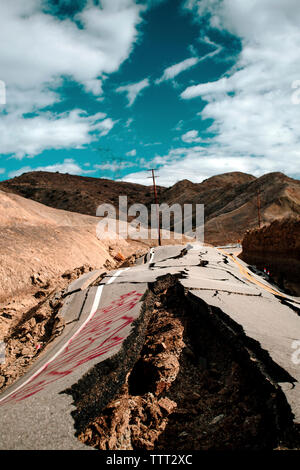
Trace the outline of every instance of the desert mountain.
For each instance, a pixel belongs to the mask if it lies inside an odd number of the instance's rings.
[[[264,175],[261,177],[234,187],[224,190],[223,195],[220,192],[215,202],[207,203],[205,212],[206,216],[206,237],[212,244],[221,244],[235,241],[242,238],[247,230],[258,227],[258,203],[260,206],[261,225],[272,223],[274,220],[300,215],[300,181],[292,179],[281,173],[277,172]]]
[[[206,205],[211,202],[215,202],[221,198],[221,194],[225,192],[230,192],[231,189],[249,182],[256,180],[254,176],[238,172],[232,172],[214,176],[205,180],[201,183],[194,183],[186,179],[178,182],[163,192],[161,197],[162,201],[171,204],[177,203],[181,204],[198,202]]]
[[[132,183],[120,182],[107,179],[103,179],[65,174],[45,172],[38,171],[26,173],[18,177],[0,183],[0,190],[11,192],[36,201],[51,207],[89,215],[95,216],[97,208],[101,203],[109,203],[118,207],[118,199],[119,195],[128,196],[128,206],[138,202],[145,204],[151,203],[153,198],[152,192],[150,187]],[[158,188],[159,193],[162,189]]]
[[[279,172],[266,174],[259,178],[240,172],[232,172],[214,176],[205,180],[201,183],[196,183],[186,180],[180,181],[169,188],[158,187],[159,201],[171,205],[175,203],[184,204],[190,203],[197,204],[205,204],[205,241],[214,244],[224,244],[242,239],[246,230],[258,227],[258,193],[259,193],[261,224],[270,223],[274,220],[289,216],[300,215],[300,181],[290,178]],[[116,182],[111,180],[43,172],[31,172],[0,183],[0,189],[26,197],[55,208],[91,215],[95,215],[97,206],[105,201],[118,206],[118,195],[127,195],[129,205],[136,203],[142,203],[149,206],[153,201],[153,195],[150,187],[132,183]]]
[[[205,241],[214,244],[223,244],[237,241],[242,238],[246,230],[258,227],[258,203],[260,207],[261,225],[270,223],[275,220],[290,216],[296,216],[300,214],[300,181],[288,177],[281,173],[270,173],[258,178],[239,172],[233,172],[212,177],[198,184],[185,180],[179,182],[162,193],[161,199],[169,204],[180,203],[205,204]]]

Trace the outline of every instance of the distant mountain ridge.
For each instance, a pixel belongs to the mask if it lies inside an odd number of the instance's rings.
[[[159,203],[176,204],[205,204],[205,241],[214,244],[222,244],[234,242],[241,239],[247,230],[258,226],[258,192],[259,194],[261,222],[265,224],[284,217],[291,217],[300,215],[300,181],[289,177],[279,172],[269,173],[258,178],[242,172],[231,172],[211,177],[200,183],[194,183],[186,179],[178,182],[169,188],[158,187]],[[153,193],[151,187],[133,183],[121,182],[111,180],[56,173],[42,172],[31,172],[0,183],[0,189],[7,192],[11,192],[55,208],[91,215],[95,215],[97,207],[102,203],[110,203],[118,207],[118,195],[127,195],[129,206],[135,203],[141,203],[149,206],[153,201]]]
[[[151,189],[149,187],[137,184],[89,177],[40,171],[26,173],[12,179],[0,182],[0,189],[4,191],[11,192],[36,201],[54,208],[95,216],[97,208],[101,203],[108,203],[118,206],[118,195],[128,195],[128,204],[130,205],[136,202],[151,203],[152,199]]]

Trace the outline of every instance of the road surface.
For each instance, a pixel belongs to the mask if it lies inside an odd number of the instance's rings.
[[[300,367],[293,346],[300,337],[300,298],[288,296],[248,269],[246,264],[234,256],[230,248],[215,248],[189,244],[185,246],[169,246],[153,248],[133,267],[110,272],[101,278],[101,271],[88,273],[70,286],[61,314],[65,318],[66,325],[62,335],[53,342],[52,346],[40,354],[38,359],[22,378],[0,395],[0,449],[89,449],[76,438],[72,413],[75,409],[72,396],[64,392],[75,384],[98,364],[120,352],[125,339],[134,334],[134,326],[141,316],[143,308],[143,295],[147,292],[148,284],[167,274],[179,274],[179,281],[196,301],[200,299],[212,307],[217,307],[233,324],[242,328],[244,337],[253,340],[264,357],[278,369],[278,381],[294,414],[296,423],[300,423]],[[101,279],[98,285],[91,286],[97,278]]]

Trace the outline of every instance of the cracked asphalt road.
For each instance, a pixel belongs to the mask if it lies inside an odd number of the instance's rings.
[[[295,423],[300,423],[300,365],[293,361],[293,342],[300,339],[300,320],[297,312],[300,307],[300,298],[285,295],[259,276],[248,270],[247,265],[232,254],[216,248],[197,245],[187,245],[185,250],[181,245],[154,248],[134,267],[111,272],[103,276],[103,272],[94,272],[84,276],[70,287],[61,313],[67,323],[62,335],[55,340],[51,348],[43,352],[25,375],[0,396],[0,449],[89,449],[76,438],[73,419],[71,414],[74,409],[71,396],[63,392],[74,385],[97,364],[117,354],[128,337],[133,334],[135,322],[141,316],[144,295],[148,288],[148,284],[167,274],[179,275],[179,282],[184,286],[195,301],[203,301],[212,308],[212,314],[217,315],[220,311],[225,322],[238,330],[240,335],[245,339],[245,347],[253,345],[256,353],[254,360],[260,359],[265,367],[276,371],[275,375],[293,412]]]

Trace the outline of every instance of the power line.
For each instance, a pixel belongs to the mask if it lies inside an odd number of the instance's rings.
[[[112,150],[109,148],[102,147],[98,147],[98,151],[99,151],[106,154],[106,157],[101,157],[104,163],[103,167],[104,166],[103,170],[110,170],[112,177],[113,180],[118,179],[121,177],[121,172],[124,166],[124,157],[116,157]],[[106,164],[106,169],[105,167]]]

